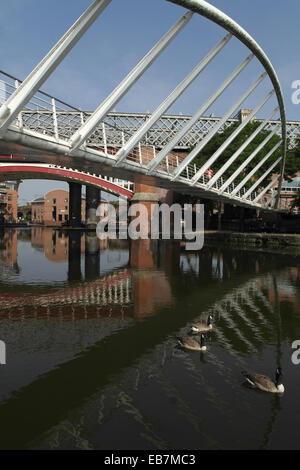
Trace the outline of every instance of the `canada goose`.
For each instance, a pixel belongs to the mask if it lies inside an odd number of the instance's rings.
[[[275,382],[268,377],[264,375],[255,373],[242,371],[242,375],[246,378],[247,383],[251,385],[253,388],[257,388],[263,391],[273,393],[283,393],[285,389],[283,385],[280,380],[282,376],[282,372],[280,367],[277,367],[275,374]]]
[[[212,328],[212,322],[213,318],[212,315],[209,315],[207,319],[207,323],[196,323],[191,326],[191,330],[196,333],[207,332],[211,330]]]
[[[179,346],[186,349],[197,351],[206,351],[205,340],[204,334],[200,334],[200,343],[196,340],[192,338],[188,337],[177,337],[178,343]]]

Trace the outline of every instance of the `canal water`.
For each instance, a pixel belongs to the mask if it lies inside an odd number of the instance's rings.
[[[186,251],[183,243],[141,240],[129,242],[120,240],[100,241],[91,235],[75,231],[69,233],[47,228],[2,229],[0,244],[0,339],[6,343],[6,365],[0,365],[0,449],[154,449],[169,450],[192,449],[299,449],[300,389],[300,366],[292,363],[292,343],[300,337],[300,257],[293,254],[232,249],[207,244],[198,252]],[[241,370],[252,370],[273,376],[277,365],[282,366],[285,391],[283,397],[250,389],[243,384]],[[176,335],[187,335],[192,322],[206,320],[209,314],[213,314],[213,329],[207,336],[205,353],[183,351],[176,346]]]

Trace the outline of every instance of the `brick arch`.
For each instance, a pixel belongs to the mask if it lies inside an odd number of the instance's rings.
[[[63,168],[55,165],[39,164],[13,163],[0,163],[0,179],[7,179],[8,175],[10,179],[47,179],[58,180],[68,182],[75,182],[95,187],[119,196],[122,196],[131,199],[134,193],[130,190],[123,187],[117,184],[95,175],[93,175],[68,168]]]

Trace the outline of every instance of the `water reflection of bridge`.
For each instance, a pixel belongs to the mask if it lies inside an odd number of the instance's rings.
[[[213,281],[221,283],[231,279],[234,273],[243,272],[243,264],[238,259],[235,252],[230,250],[223,252],[219,248],[209,247],[199,252],[187,252],[180,248],[178,243],[166,243],[162,241],[140,240],[132,241],[128,261],[116,271],[100,275],[100,256],[108,247],[108,240],[100,240],[89,234],[60,232],[56,230],[35,227],[30,230],[8,230],[3,233],[0,255],[0,264],[4,270],[15,268],[15,272],[19,272],[17,240],[30,241],[32,247],[42,251],[47,260],[58,262],[64,261],[68,263],[68,278],[73,284],[58,286],[46,291],[40,286],[25,295],[16,293],[0,293],[0,318],[7,318],[24,320],[28,318],[54,318],[64,320],[71,320],[91,318],[142,318],[154,314],[161,308],[172,304],[176,295],[176,286],[172,286],[170,274],[178,271],[201,278],[209,276]],[[268,332],[272,327],[273,315],[269,307],[262,316],[261,309],[274,302],[274,294],[272,286],[259,278],[240,287],[236,288],[202,314],[205,318],[211,311],[219,318],[218,325],[214,330],[219,339],[223,341],[228,350],[234,351],[236,341],[245,352],[253,351],[259,343],[263,344],[263,338],[259,330],[262,325]],[[268,255],[261,253],[243,253],[249,271],[259,274],[262,266],[267,262]],[[115,240],[110,242],[110,249],[114,248],[128,250],[129,246],[126,241]],[[85,274],[84,279],[81,270],[81,256],[85,256]],[[282,286],[278,284],[277,296],[282,296]],[[272,256],[269,256],[268,263],[272,265]],[[234,331],[235,340],[233,340],[230,330]]]
[[[1,294],[0,299],[0,319],[5,318],[22,321],[33,318],[38,319],[74,320],[107,317],[126,316],[126,311],[132,302],[132,282],[131,275],[129,270],[124,270],[117,273],[107,275],[98,280],[82,283],[77,286],[57,289],[53,292],[41,293],[34,293],[25,296],[21,294]],[[113,308],[123,306],[122,310]]]
[[[270,278],[262,278],[258,277],[250,280],[240,287],[234,288],[232,291],[216,302],[207,310],[202,315],[203,318],[213,313],[215,319],[214,334],[221,345],[234,355],[241,352],[248,354],[256,351],[261,348],[270,337],[272,337],[278,321],[278,317],[270,301],[270,297],[272,297],[274,287]]]
[[[153,402],[160,402],[161,393],[169,398],[171,414],[187,414],[189,423],[198,433],[199,427],[194,418],[195,411],[185,390],[172,383],[173,378],[165,375],[164,368],[174,354],[174,336],[186,330],[189,324],[213,312],[216,319],[212,335],[216,347],[210,347],[205,360],[212,363],[213,378],[204,376],[194,362],[196,356],[181,353],[175,369],[183,369],[187,381],[204,390],[211,402],[226,418],[230,407],[225,395],[236,398],[241,386],[232,378],[236,371],[230,370],[227,360],[231,355],[240,368],[244,356],[252,357],[256,352],[262,352],[266,344],[274,348],[274,339],[278,340],[279,348],[286,332],[281,329],[280,311],[275,307],[280,297],[280,279],[290,272],[288,266],[295,266],[295,259],[287,256],[283,272],[280,257],[263,253],[239,252],[208,247],[198,253],[186,253],[176,245],[146,241],[135,241],[130,248],[130,266],[95,279],[73,281],[69,285],[57,286],[46,292],[26,293],[29,303],[24,302],[22,315],[21,296],[9,300],[9,294],[0,294],[0,308],[4,316],[10,310],[11,319],[24,320],[23,324],[11,322],[13,332],[22,353],[30,338],[37,358],[44,351],[49,355],[61,347],[61,338],[55,338],[63,326],[60,322],[43,322],[44,329],[52,331],[51,341],[44,344],[38,333],[33,336],[32,331],[39,332],[35,319],[54,320],[58,318],[69,320],[99,318],[100,322],[105,316],[111,325],[115,316],[124,314],[125,321],[129,316],[137,318],[148,315],[147,322],[128,321],[122,328],[105,330],[105,337],[97,332],[96,339],[78,354],[73,356],[72,335],[66,336],[70,353],[66,362],[59,361],[59,367],[54,367],[34,379],[29,386],[20,387],[17,398],[0,404],[0,418],[2,423],[12,423],[3,439],[3,445],[12,442],[21,447],[40,433],[61,421],[68,411],[81,412],[88,399],[94,400],[95,392],[109,398],[110,405],[102,409],[103,418],[123,404],[120,394],[134,407],[138,416],[147,416],[146,404],[135,402],[135,391],[158,380],[160,396],[153,394]],[[49,391],[57,388],[65,392],[53,395],[54,407],[47,406]],[[139,421],[146,433],[155,427],[150,417],[147,422]],[[120,382],[117,395],[112,394],[112,382],[116,384],[116,376]],[[22,411],[23,421],[16,423],[10,421]],[[216,384],[222,378],[222,401]],[[40,311],[35,318],[33,309],[37,308],[40,301]],[[78,432],[87,435],[84,423]],[[267,273],[277,271],[275,279]],[[262,410],[261,416],[267,417],[268,411]],[[29,418],[32,426],[26,429]],[[137,372],[132,380],[132,370]],[[159,432],[154,438],[160,439]],[[19,312],[14,318],[14,310]],[[243,271],[246,264],[248,272]],[[142,259],[147,267],[143,268]]]
[[[119,368],[120,379],[112,383],[105,377],[102,386],[95,396],[73,413],[71,418],[65,419],[53,428],[45,446],[52,448],[93,448],[94,439],[93,430],[97,428],[97,432],[101,437],[101,445],[106,446],[106,426],[111,418],[122,421],[124,414],[129,428],[135,430],[133,422],[144,437],[144,445],[151,443],[161,449],[172,447],[174,443],[167,440],[164,432],[165,426],[157,424],[166,419],[169,412],[177,420],[184,422],[185,430],[180,439],[181,446],[193,446],[214,448],[231,447],[233,436],[239,436],[235,446],[246,448],[268,448],[270,441],[281,406],[278,397],[270,397],[271,409],[264,400],[258,400],[255,415],[249,403],[249,394],[247,389],[244,394],[240,382],[236,377],[241,366],[245,367],[243,360],[244,354],[261,355],[266,347],[272,347],[267,352],[272,354],[273,344],[280,327],[280,312],[276,311],[276,283],[273,276],[268,275],[265,277],[255,276],[216,301],[202,315],[212,312],[216,315],[216,323],[213,332],[213,342],[199,367],[199,356],[173,350],[174,340],[169,338],[157,344],[154,351],[148,346],[155,331],[149,323],[143,330],[139,329],[140,343],[145,341],[142,358],[133,368],[123,367]],[[230,432],[220,432],[219,441],[214,430],[214,419],[210,424],[202,407],[210,407],[214,416],[221,415],[224,427]],[[138,393],[147,393],[151,393],[152,404],[150,413],[146,402],[139,399]],[[193,384],[194,393],[199,393],[199,409],[193,402],[189,388]],[[232,401],[235,402],[235,411],[242,417],[240,421],[235,420],[233,430]],[[252,434],[252,438],[243,432],[243,418],[247,421],[247,427]],[[183,369],[186,382],[182,387],[178,382],[178,377],[182,377]],[[176,355],[176,374],[172,376],[172,364]],[[120,346],[125,345],[130,349],[130,345],[122,340],[122,332],[119,337]],[[123,436],[122,445],[129,445],[130,439]],[[288,270],[282,270],[278,278],[286,277]],[[234,357],[234,362],[228,362],[227,352]],[[211,371],[208,375],[204,365],[209,363]],[[217,387],[220,380],[222,384],[221,392]],[[165,404],[166,410],[159,406],[161,402]],[[279,336],[279,350],[283,339]],[[120,435],[116,429],[116,439],[120,439]],[[102,353],[111,349],[104,346]],[[94,427],[91,433],[91,418]],[[195,443],[190,439],[194,435]]]
[[[99,318],[116,318],[123,319],[133,317],[137,319],[154,314],[159,307],[172,302],[171,288],[165,272],[158,264],[158,242],[153,243],[148,240],[132,242],[130,253],[127,241],[114,240],[108,245],[108,240],[100,240],[92,233],[83,233],[79,231],[65,232],[34,226],[31,230],[17,230],[4,232],[3,238],[4,242],[0,255],[0,264],[3,272],[2,279],[4,284],[8,273],[12,270],[12,252],[14,256],[14,274],[27,268],[18,264],[18,241],[27,242],[50,262],[67,264],[67,277],[61,286],[56,282],[50,289],[41,282],[36,283],[34,289],[28,287],[29,292],[5,292],[0,293],[0,318],[5,318],[24,321],[28,319],[49,319],[72,320]],[[119,260],[117,256],[119,252],[126,254]],[[101,264],[103,260],[107,263],[101,270]],[[167,251],[173,250],[171,246]],[[106,254],[106,260],[102,257]]]

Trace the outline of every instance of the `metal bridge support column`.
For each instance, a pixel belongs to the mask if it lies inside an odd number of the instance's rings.
[[[81,225],[81,184],[71,182],[73,183],[69,183],[69,225],[72,227],[80,227]]]
[[[87,232],[85,235],[85,279],[94,279],[100,277],[100,259],[99,240],[95,232]]]
[[[90,186],[86,186],[86,222],[87,228],[92,229],[96,229],[97,222],[96,211],[100,202],[100,190],[94,187]]]
[[[69,238],[68,261],[68,280],[71,281],[77,280],[81,280],[82,275],[81,274],[81,232],[76,230],[77,231],[69,231]]]

